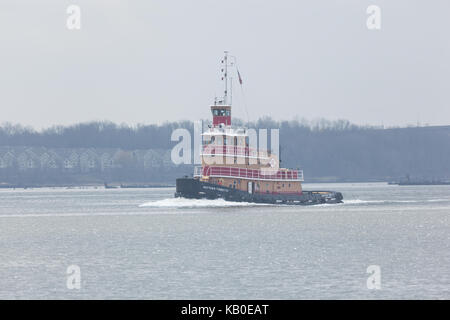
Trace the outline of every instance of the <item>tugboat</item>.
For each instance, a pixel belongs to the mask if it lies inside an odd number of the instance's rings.
[[[342,203],[343,197],[340,192],[330,191],[306,191],[302,189],[302,183],[304,179],[302,170],[279,168],[279,158],[274,152],[267,150],[261,150],[249,147],[249,130],[245,128],[234,128],[231,123],[231,96],[229,104],[227,97],[228,80],[227,75],[228,55],[226,51],[222,61],[223,65],[222,71],[225,84],[224,96],[221,100],[216,99],[211,108],[213,120],[206,131],[202,133],[201,166],[195,167],[193,177],[186,177],[176,179],[176,190],[175,197],[199,199],[223,199],[229,201],[259,203],[301,205],[328,204]],[[239,81],[242,85],[241,77],[238,71]]]

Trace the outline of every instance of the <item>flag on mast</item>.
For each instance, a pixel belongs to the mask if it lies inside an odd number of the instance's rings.
[[[240,84],[242,85],[243,82],[240,74],[238,69],[236,69],[237,71]]]

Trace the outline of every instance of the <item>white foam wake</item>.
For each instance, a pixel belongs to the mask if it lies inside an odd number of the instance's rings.
[[[139,207],[146,207],[169,208],[196,208],[219,207],[245,207],[252,206],[269,205],[267,204],[262,204],[243,202],[234,202],[228,201],[221,199],[210,200],[206,199],[197,199],[175,198],[166,199],[148,202],[143,204],[139,205]]]
[[[348,200],[344,199],[343,202],[345,204],[362,204],[379,203],[383,203],[386,201],[382,200],[366,200],[358,199]]]

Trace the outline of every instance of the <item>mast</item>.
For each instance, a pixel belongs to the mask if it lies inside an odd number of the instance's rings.
[[[213,115],[213,127],[224,125],[225,126],[231,126],[231,114],[232,92],[232,78],[229,79],[231,80],[230,84],[228,82],[228,66],[232,67],[233,64],[228,65],[228,51],[224,51],[224,58],[221,60],[222,66],[221,70],[222,74],[221,80],[225,82],[224,85],[224,96],[219,99],[215,98],[214,105],[211,106],[211,111]],[[228,96],[229,85],[230,85],[230,98]]]
[[[223,102],[226,106],[227,104],[228,86],[228,77],[227,79],[228,73],[228,51],[224,51],[225,55],[223,60],[224,66],[225,67],[221,70],[224,72],[222,79],[225,83],[224,96]]]

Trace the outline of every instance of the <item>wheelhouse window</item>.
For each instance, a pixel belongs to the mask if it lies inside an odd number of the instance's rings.
[[[222,109],[214,109],[213,112],[213,116],[229,116],[231,115],[231,111],[230,110]]]

